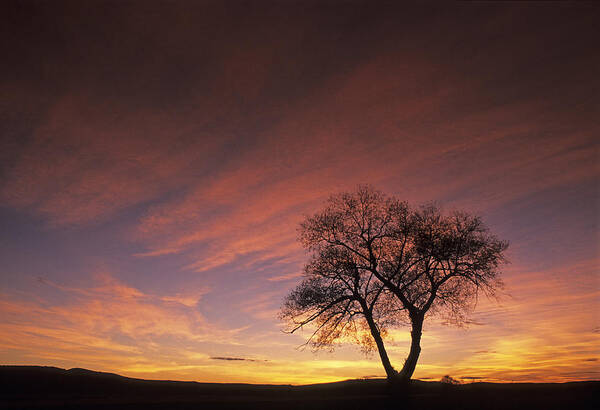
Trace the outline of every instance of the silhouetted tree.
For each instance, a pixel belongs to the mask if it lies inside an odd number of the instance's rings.
[[[490,297],[501,285],[498,267],[505,261],[503,254],[509,245],[491,234],[479,217],[463,212],[455,212],[445,215],[434,204],[411,209],[408,204],[367,186],[360,186],[357,191],[332,196],[323,210],[304,220],[299,229],[301,243],[314,255],[305,270],[305,279],[287,298],[282,311],[282,317],[299,327],[314,321],[318,327],[310,340],[316,348],[328,345],[351,330],[355,332],[358,318],[367,324],[389,379],[407,381],[412,377],[421,351],[420,343],[425,315],[437,314],[456,324],[462,324],[474,307],[480,290]],[[409,354],[400,373],[394,370],[386,353],[383,340],[385,329],[400,323],[411,323],[411,344]]]

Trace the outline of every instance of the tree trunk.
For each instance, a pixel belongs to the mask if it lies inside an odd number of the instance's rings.
[[[399,377],[401,381],[408,382],[414,373],[421,349],[420,344],[422,333],[423,322],[424,318],[422,314],[415,315],[411,315],[412,328],[411,333],[411,346],[409,354],[402,369],[399,373]]]
[[[379,330],[371,315],[365,310],[365,317],[369,326],[372,336],[376,343],[379,355],[387,376],[388,381],[392,381],[396,379],[398,374],[391,364],[385,348],[384,343]]]

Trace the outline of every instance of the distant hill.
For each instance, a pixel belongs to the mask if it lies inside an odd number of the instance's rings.
[[[0,408],[5,409],[232,409],[369,409],[454,409],[599,409],[600,381],[552,384],[518,383],[505,384],[477,383],[465,385],[449,385],[436,382],[414,381],[409,388],[402,391],[391,389],[384,380],[354,380],[332,383],[298,386],[280,385],[231,384],[144,380],[124,377],[116,374],[97,372],[76,368],[67,370],[54,367],[24,366],[0,366]]]

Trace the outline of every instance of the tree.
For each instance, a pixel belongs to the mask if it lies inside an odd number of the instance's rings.
[[[281,316],[294,326],[291,331],[315,321],[317,329],[309,341],[315,347],[331,346],[333,341],[350,333],[355,334],[361,325],[366,325],[377,348],[389,380],[409,381],[414,372],[421,350],[420,344],[425,316],[439,315],[456,324],[463,324],[475,306],[479,292],[492,297],[501,286],[499,266],[505,262],[504,253],[509,245],[490,233],[479,217],[460,211],[444,214],[436,205],[428,205],[413,209],[406,203],[367,186],[359,186],[356,192],[338,194],[331,197],[323,210],[305,219],[300,225],[299,234],[303,246],[312,253],[311,261],[305,266],[305,280],[286,297]],[[411,344],[408,356],[401,370],[397,373],[392,366],[385,350],[383,339],[388,328],[407,322],[411,327]]]

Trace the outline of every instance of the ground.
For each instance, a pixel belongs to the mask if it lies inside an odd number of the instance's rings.
[[[283,409],[436,409],[600,409],[600,381],[545,384],[529,383],[509,383],[505,384],[479,383],[460,385],[451,385],[434,382],[413,381],[408,388],[392,388],[383,380],[352,380],[333,383],[299,386],[279,385],[225,384],[167,381],[153,381],[127,378],[115,374],[95,372],[83,369],[66,370],[53,367],[23,366],[0,366],[0,408],[5,409]]]

